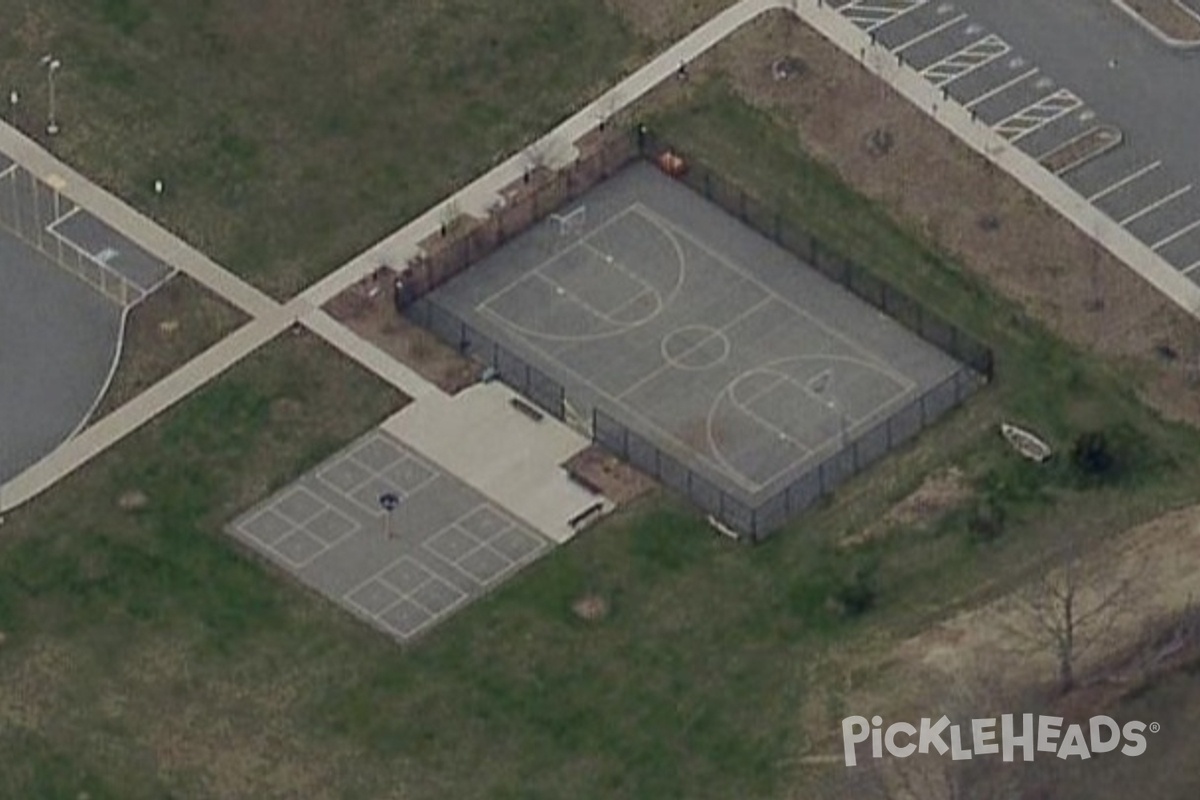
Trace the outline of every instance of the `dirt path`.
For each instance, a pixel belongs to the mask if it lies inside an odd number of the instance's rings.
[[[1101,588],[1084,581],[1081,602],[1086,607],[1102,587],[1111,585],[1114,580],[1128,579],[1132,589],[1098,646],[1080,655],[1080,674],[1103,659],[1134,645],[1166,615],[1183,610],[1190,602],[1200,599],[1200,505],[1170,513],[1133,529],[1081,559],[1082,575],[1106,575]],[[1003,676],[1004,682],[1016,686],[1042,684],[1055,678],[1055,658],[1049,647],[1032,646],[1028,634],[1032,621],[1027,611],[1008,596],[977,609],[960,614],[901,644],[894,652],[895,667],[928,675],[933,683],[942,675],[947,681],[966,675]]]

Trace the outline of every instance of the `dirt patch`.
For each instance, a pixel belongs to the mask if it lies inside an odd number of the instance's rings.
[[[1123,0],[1125,6],[1154,28],[1170,38],[1186,42],[1200,42],[1200,17],[1189,10],[1178,0]]]
[[[626,504],[649,491],[656,485],[653,479],[612,455],[602,448],[594,445],[579,452],[564,465],[568,472],[585,485],[598,491],[619,506]]]
[[[966,481],[963,472],[953,467],[948,470],[931,475],[913,492],[894,505],[881,519],[860,532],[846,537],[838,545],[844,548],[855,547],[878,538],[897,528],[929,525],[973,496],[973,490]]]
[[[1182,612],[1195,599],[1197,590],[1196,574],[1200,571],[1200,505],[1174,512],[1129,531],[1111,544],[1081,558],[1081,570],[1103,572],[1131,580],[1132,595],[1113,619],[1102,645],[1080,655],[1079,674],[1094,670],[1106,659],[1135,645],[1154,622]],[[946,621],[902,644],[895,653],[899,662],[933,674],[956,675],[977,674],[985,663],[989,674],[1004,675],[1006,681],[1026,685],[1043,684],[1054,676],[1055,662],[1050,648],[1031,648],[1022,632],[1030,623],[1027,615],[1009,596]]]
[[[454,394],[479,380],[482,372],[482,365],[456,352],[427,331],[409,321],[397,312],[394,305],[393,289],[397,275],[392,269],[383,268],[348,288],[326,304],[325,311],[363,338],[406,365],[447,393]]]
[[[1200,352],[1200,324],[1014,180],[973,152],[853,60],[790,15],[783,12],[762,17],[720,46],[714,55],[743,99],[765,110],[801,138],[810,154],[832,167],[846,183],[864,195],[885,205],[904,225],[917,230],[1065,340],[1105,356],[1147,368],[1137,386],[1144,399],[1169,417],[1200,424],[1200,394],[1195,389]],[[805,74],[784,82],[773,79],[772,64],[786,57],[802,58],[807,66]],[[1165,342],[1179,357],[1166,364],[1156,354]],[[886,131],[887,148],[879,148],[880,131]]]
[[[606,5],[628,23],[635,33],[656,42],[675,40],[709,19],[721,10],[734,4],[734,0],[606,0]]]
[[[607,600],[597,594],[588,594],[576,600],[572,605],[572,611],[578,618],[591,622],[598,621],[608,616],[609,608]]]
[[[130,511],[136,511],[144,508],[149,504],[149,499],[145,493],[138,490],[129,490],[121,494],[117,500],[117,505],[121,510]]]

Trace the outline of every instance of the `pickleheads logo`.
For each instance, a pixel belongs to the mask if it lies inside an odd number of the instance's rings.
[[[1145,733],[1158,733],[1160,724],[1130,721],[1121,726],[1112,718],[1104,715],[1091,717],[1087,724],[1072,724],[1063,729],[1063,717],[1045,716],[1007,714],[997,718],[971,720],[965,729],[944,716],[935,721],[925,717],[917,726],[904,722],[893,723],[884,728],[882,717],[850,716],[841,721],[846,766],[857,765],[856,746],[870,739],[872,758],[881,759],[885,751],[896,759],[936,751],[940,756],[949,753],[953,760],[967,760],[979,755],[1001,755],[1004,761],[1011,762],[1019,752],[1024,761],[1033,761],[1037,752],[1052,753],[1063,760],[1073,757],[1087,759],[1094,755],[1118,750],[1126,756],[1138,756],[1145,752],[1147,744]]]

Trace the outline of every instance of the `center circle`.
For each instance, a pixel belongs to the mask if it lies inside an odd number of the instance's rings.
[[[684,370],[701,370],[710,368],[725,361],[730,351],[730,341],[724,332],[710,326],[702,325],[688,325],[671,331],[661,341],[661,350],[664,360],[671,366]]]

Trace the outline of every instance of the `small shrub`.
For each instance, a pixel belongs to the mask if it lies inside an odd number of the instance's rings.
[[[967,528],[974,539],[984,543],[994,541],[1004,532],[1006,513],[1003,506],[990,497],[975,504],[970,511],[967,522]]]
[[[841,616],[851,618],[860,616],[873,609],[878,598],[877,562],[860,560],[853,564],[837,583],[830,598]]]
[[[1107,435],[1101,431],[1090,431],[1082,434],[1076,439],[1071,456],[1072,462],[1080,474],[1086,479],[1097,481],[1111,479],[1120,471],[1117,457]]]

